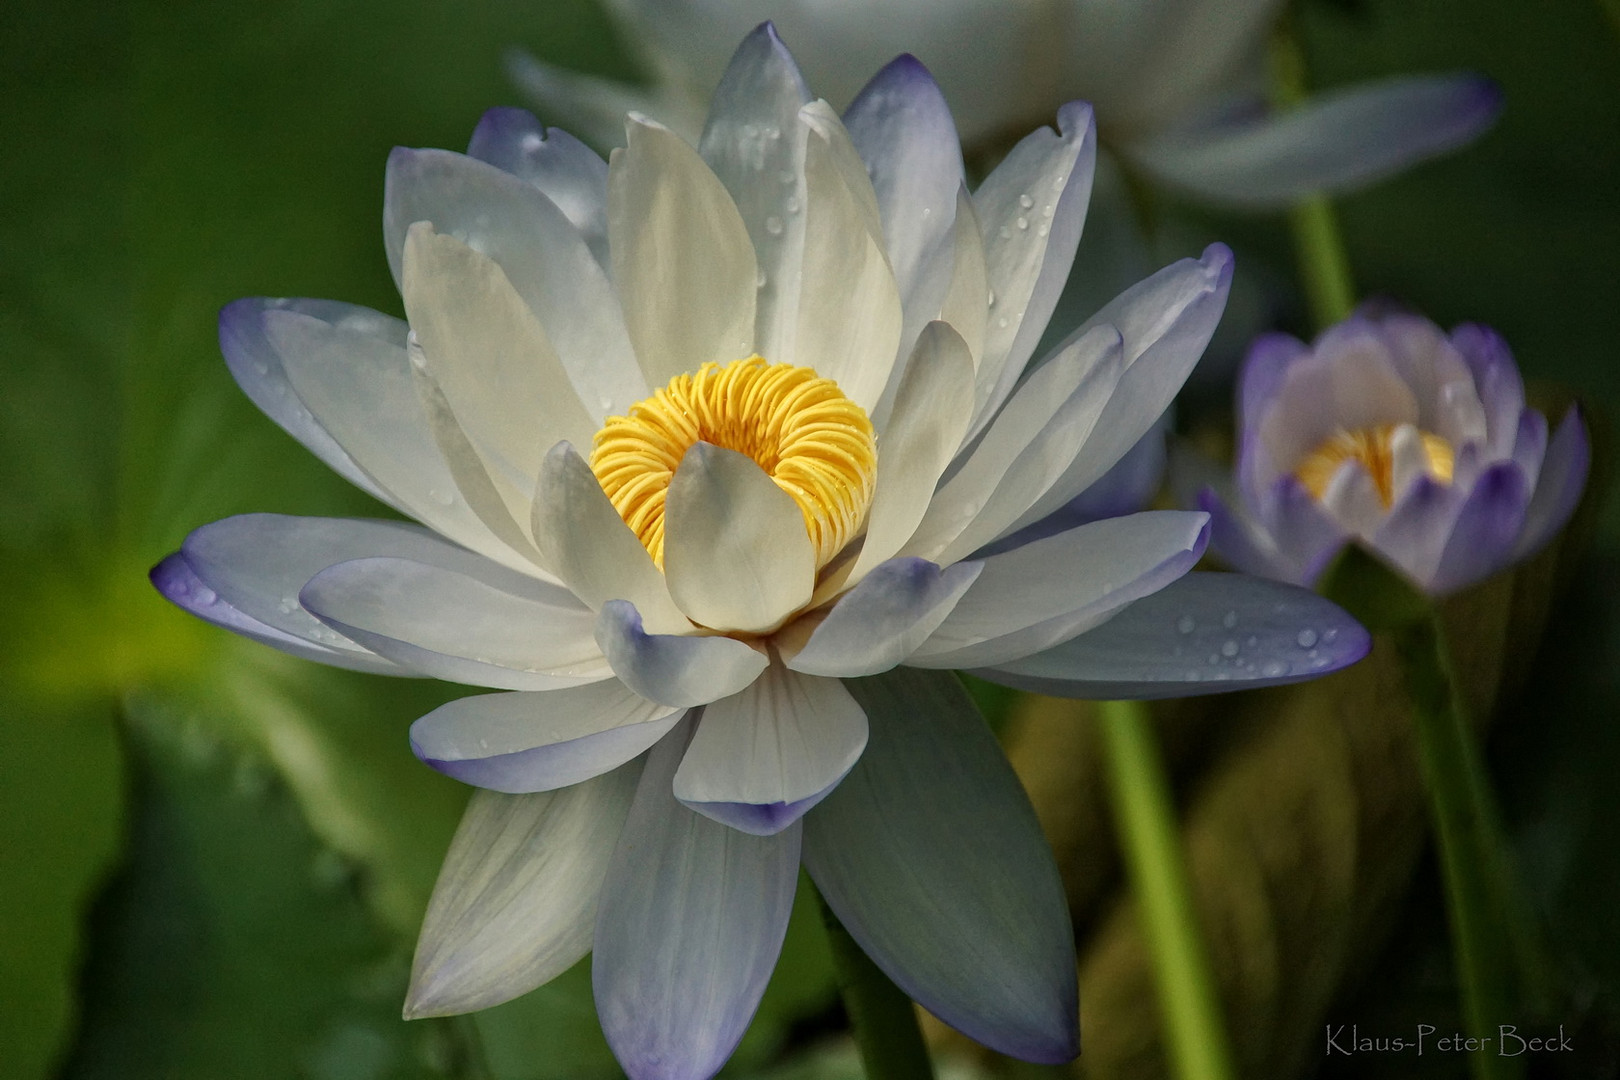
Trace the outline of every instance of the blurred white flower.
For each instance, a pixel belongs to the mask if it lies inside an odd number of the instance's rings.
[[[468,154],[398,149],[389,161],[384,238],[409,322],[332,301],[247,299],[221,313],[221,343],[234,377],[269,415],[354,483],[424,525],[251,515],[201,527],[152,576],[167,596],[198,615],[296,654],[364,670],[440,678],[508,692],[460,698],[415,722],[412,749],[431,766],[480,787],[453,845],[422,931],[406,1012],[418,1016],[483,1009],[545,983],[591,951],[598,1013],[613,1050],[632,1078],[712,1076],[738,1043],[777,959],[801,860],[856,940],[897,983],[941,1018],[997,1050],[1035,1061],[1064,1061],[1077,1051],[1074,946],[1056,869],[1018,783],[949,667],[1087,696],[1166,695],[1297,680],[1360,658],[1368,639],[1344,613],[1302,590],[1232,575],[1185,575],[1205,547],[1206,515],[1172,510],[1101,520],[982,556],[981,550],[1060,509],[1112,467],[1163,411],[1203,349],[1224,305],[1232,259],[1219,245],[1132,287],[1032,368],[1029,362],[1072,262],[1090,192],[1095,134],[1083,103],[1021,141],[971,196],[942,94],[914,59],[883,69],[843,119],[810,94],[768,25],[736,52],[697,146],[638,114],[611,162],[515,109],[486,114]],[[1217,666],[1188,665],[1195,622],[1223,635],[1241,618],[1249,651]],[[1339,634],[1335,648],[1310,656],[1295,640],[1301,625]]]
[[[764,19],[775,23],[811,81],[835,105],[851,102],[872,70],[900,52],[915,54],[938,78],[968,147],[1004,145],[1072,99],[1093,104],[1103,145],[1148,177],[1210,202],[1253,207],[1281,207],[1310,192],[1350,190],[1470,141],[1496,118],[1500,94],[1492,82],[1471,74],[1396,78],[1325,92],[1297,110],[1276,116],[1266,107],[1266,47],[1283,0],[1174,0],[1156,3],[1103,0],[951,0],[940,3],[880,0],[607,0],[608,9],[651,81],[645,88],[576,73],[514,53],[511,70],[546,115],[604,146],[622,143],[621,118],[630,108],[656,112],[678,130],[696,136],[734,40]]]
[[[1203,491],[1197,503],[1212,515],[1212,548],[1230,564],[1250,572],[1304,585],[1312,585],[1344,545],[1355,540],[1386,560],[1421,590],[1437,596],[1467,586],[1533,553],[1564,525],[1577,503],[1587,475],[1590,450],[1578,411],[1572,407],[1550,439],[1546,418],[1526,406],[1522,381],[1504,340],[1487,328],[1466,323],[1447,335],[1426,319],[1405,314],[1375,317],[1359,314],[1323,332],[1310,347],[1283,333],[1257,338],[1244,363],[1238,395],[1239,446],[1235,482],[1223,481]]]

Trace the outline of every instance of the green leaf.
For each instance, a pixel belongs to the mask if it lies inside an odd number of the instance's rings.
[[[308,1077],[314,1080],[394,1080],[445,1075],[453,1063],[455,1047],[443,1023],[405,1023],[399,1014],[408,968],[393,940],[373,923],[359,897],[353,865],[311,836],[292,798],[260,756],[233,750],[185,712],[158,701],[141,700],[128,707],[134,795],[128,865],[99,906],[86,973],[82,1035],[63,1075],[70,1080],[200,1080]]]
[[[54,708],[8,695],[0,701],[5,750],[0,756],[0,928],[0,971],[4,972],[4,994],[0,998],[0,1043],[4,1075],[22,1080],[46,1077],[65,1046],[78,1013],[75,993],[83,948],[79,923],[116,859],[121,845],[125,764],[110,708]]]

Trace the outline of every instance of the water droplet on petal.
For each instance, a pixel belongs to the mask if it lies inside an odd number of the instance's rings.
[[[1229,658],[1237,655],[1240,649],[1238,642],[1234,639],[1228,639],[1222,645],[1220,650],[1222,655]]]
[[[772,236],[778,236],[782,234],[784,227],[782,220],[774,214],[766,218],[765,225],[765,229],[768,234]]]
[[[987,305],[992,307],[996,304],[997,300],[996,294],[993,289],[988,292],[987,301]]]
[[[1034,200],[1029,194],[1025,193],[1020,195],[1019,200],[1020,206],[1027,209],[1033,206]]]
[[[290,614],[298,610],[299,605],[295,597],[283,597],[278,604],[279,611],[283,614]]]
[[[768,279],[766,272],[761,268],[756,275],[756,288],[763,288],[766,286]]]
[[[1324,644],[1331,644],[1337,636],[1338,632],[1336,628],[1329,628],[1322,632],[1320,640]]]
[[[1238,614],[1234,611],[1229,611],[1223,616],[1222,623],[1223,627],[1230,629],[1235,627],[1238,622]]]
[[[1193,633],[1196,628],[1196,621],[1192,615],[1188,614],[1180,617],[1176,624],[1178,632],[1184,635]]]
[[[997,324],[999,328],[1006,328],[1009,324],[1008,319],[1004,316],[997,319]]]
[[[1016,224],[1019,230],[1027,230],[1029,226],[1028,218],[1024,216],[1019,216],[1016,220]]]
[[[1042,223],[1037,230],[1038,236],[1043,237],[1047,236],[1049,234],[1050,228],[1048,224]]]
[[[789,214],[795,214],[800,210],[799,200],[795,196],[790,196],[786,201],[785,205],[786,209]]]
[[[436,488],[432,488],[429,492],[431,498],[440,505],[448,507],[454,504],[455,496],[453,492]]]
[[[262,377],[268,375],[270,369],[268,363],[262,360],[257,360],[252,365],[255,372]]]
[[[1262,675],[1268,678],[1276,678],[1288,674],[1290,670],[1290,665],[1279,659],[1271,659],[1264,664],[1261,670]]]
[[[1299,631],[1296,637],[1297,644],[1302,648],[1308,649],[1314,646],[1320,637],[1314,629],[1307,628]]]
[[[188,590],[195,603],[202,606],[214,605],[219,599],[217,593],[205,584],[197,583]]]
[[[998,234],[1001,239],[1008,239],[1011,235],[1011,229],[1007,226],[1001,226],[998,231]]]

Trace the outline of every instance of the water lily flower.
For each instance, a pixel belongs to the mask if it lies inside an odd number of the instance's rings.
[[[410,745],[430,766],[479,787],[448,855],[419,941],[406,1015],[453,1014],[491,1006],[545,983],[591,951],[598,1015],[630,1077],[709,1077],[726,1061],[754,1011],[779,951],[801,862],[857,941],[906,992],[974,1039],[1026,1060],[1060,1062],[1078,1050],[1073,940],[1055,866],[1016,778],[949,668],[1085,695],[1146,696],[1296,680],[1359,659],[1367,637],[1342,611],[1301,589],[1232,575],[1186,573],[1206,547],[1206,514],[1171,510],[1100,520],[987,556],[978,552],[1070,501],[1110,468],[1160,415],[1208,340],[1225,300],[1232,260],[1221,246],[1171,266],[1121,296],[1034,366],[1029,362],[1072,261],[1086,209],[1095,144],[1089,108],[1067,105],[969,195],[953,124],[936,84],[912,58],[885,67],[842,118],[810,93],[768,24],[747,37],[724,78],[697,148],[640,114],[610,161],[515,109],[486,114],[466,154],[398,149],[388,162],[384,239],[408,319],[331,301],[248,299],[223,310],[219,335],[232,374],[263,411],[344,476],[419,524],[250,515],[200,527],[152,575],[167,597],[204,618],[298,655],[366,671],[438,678],[503,691],[454,701],[415,722]],[[1242,620],[1249,651],[1217,672],[1176,657]],[[1295,638],[1303,624],[1340,636],[1323,658],[1309,658]]]
[[[903,50],[916,54],[938,77],[968,145],[1000,147],[1071,99],[1092,102],[1104,144],[1146,177],[1208,202],[1258,208],[1285,206],[1311,191],[1349,191],[1470,141],[1495,120],[1501,96],[1492,82],[1471,74],[1393,78],[1323,93],[1298,110],[1275,116],[1266,106],[1266,44],[1283,0],[1180,0],[1174,3],[1102,4],[1079,0],[1014,5],[994,0],[953,0],[945,5],[873,0],[834,4],[789,0],[610,0],[606,7],[652,81],[645,87],[575,73],[514,53],[511,70],[546,113],[605,146],[622,140],[620,119],[628,109],[654,110],[679,130],[697,133],[733,40],[764,18],[774,19],[816,87],[835,103],[851,101],[872,69]]]
[[[1504,339],[1486,327],[1464,323],[1447,335],[1430,321],[1408,314],[1371,315],[1363,312],[1325,331],[1309,346],[1287,334],[1266,334],[1255,341],[1244,362],[1238,393],[1239,442],[1235,481],[1204,489],[1197,504],[1211,514],[1212,548],[1228,562],[1247,571],[1305,585],[1313,584],[1347,542],[1361,543],[1429,595],[1444,595],[1478,581],[1534,553],[1565,524],[1579,499],[1589,467],[1589,444],[1578,409],[1572,406],[1550,438],[1543,414],[1526,406],[1522,380]]]

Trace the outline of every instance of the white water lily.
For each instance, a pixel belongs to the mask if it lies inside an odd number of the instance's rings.
[[[1360,658],[1366,635],[1338,609],[1299,589],[1232,575],[1186,574],[1206,545],[1206,514],[1169,511],[1102,520],[989,555],[975,555],[1064,505],[1112,466],[1159,416],[1204,347],[1223,306],[1232,263],[1224,247],[1175,265],[1126,292],[1036,365],[1028,363],[1074,258],[1090,186],[1094,138],[1088,107],[1068,105],[969,195],[952,121],[937,86],[913,59],[891,63],[842,118],[810,94],[768,25],[736,53],[697,148],[640,115],[610,162],[514,109],[486,115],[467,154],[399,149],[389,161],[384,232],[408,321],[332,301],[249,299],[222,312],[220,337],[231,371],[256,404],[341,474],[420,524],[247,515],[200,528],[152,576],[166,596],[204,618],[296,654],[359,670],[435,677],[506,692],[461,698],[416,721],[410,741],[424,762],[479,787],[453,844],[422,930],[406,1014],[453,1014],[498,1004],[553,978],[592,949],[597,1010],[611,1046],[632,1078],[711,1076],[736,1046],[776,961],[801,861],[856,940],[901,987],[943,1019],[998,1050],[1034,1061],[1065,1061],[1078,1049],[1073,942],[1056,869],[1016,779],[949,668],[1090,697],[1177,694],[1301,679]],[[1247,646],[1208,665],[1202,655],[1241,622]],[[1309,656],[1295,638],[1307,624],[1339,643]]]
[[[697,132],[733,41],[764,18],[773,19],[815,86],[836,104],[852,101],[872,69],[903,50],[915,54],[939,79],[968,146],[1002,146],[1069,100],[1084,99],[1094,105],[1104,145],[1149,178],[1210,202],[1247,207],[1281,207],[1310,192],[1351,190],[1472,140],[1496,118],[1501,96],[1492,82],[1474,75],[1415,76],[1383,80],[1322,93],[1297,110],[1273,115],[1266,105],[1267,44],[1283,0],[1176,0],[1166,3],[1109,3],[1096,0],[963,0],[926,4],[897,0],[608,0],[606,7],[652,81],[643,87],[575,73],[514,53],[512,71],[545,113],[605,146],[621,142],[620,119],[628,109],[655,109],[679,130]]]

